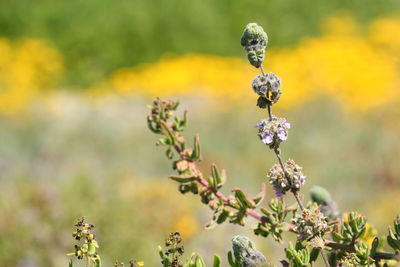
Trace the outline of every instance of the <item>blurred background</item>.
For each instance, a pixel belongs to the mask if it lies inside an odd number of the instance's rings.
[[[194,195],[179,195],[176,185],[166,178],[172,171],[162,149],[154,145],[157,138],[146,129],[147,104],[155,97],[178,99],[190,113],[190,127],[186,134],[190,140],[195,132],[200,132],[203,149],[203,170],[207,173],[212,161],[227,169],[228,182],[225,190],[238,185],[251,194],[257,193],[268,169],[276,162],[274,156],[259,140],[253,126],[267,115],[255,107],[257,96],[252,92],[251,81],[258,71],[247,63],[239,41],[243,29],[248,22],[256,22],[264,27],[270,38],[264,68],[283,78],[283,96],[273,108],[275,115],[286,117],[292,124],[288,141],[283,144],[283,158],[294,158],[304,169],[307,179],[305,198],[311,185],[317,184],[328,188],[343,211],[357,209],[368,216],[370,225],[383,235],[400,210],[400,166],[398,162],[400,147],[400,2],[396,0],[267,1],[159,0],[74,0],[64,1],[42,0],[0,0],[0,218],[0,266],[67,266],[66,253],[73,251],[72,226],[81,215],[95,225],[102,259],[107,267],[116,261],[143,260],[147,266],[159,266],[157,247],[171,231],[181,231],[187,251],[199,251],[210,261],[214,252],[224,257],[229,248],[231,236],[240,233],[252,236],[250,228],[224,225],[207,232],[202,227],[213,215]],[[284,246],[267,239],[253,237],[260,249],[275,262],[282,256]],[[274,195],[269,187],[267,199]],[[289,195],[287,202],[295,202]]]

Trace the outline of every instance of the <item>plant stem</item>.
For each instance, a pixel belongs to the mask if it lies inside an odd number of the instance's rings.
[[[279,148],[275,148],[274,151],[281,167],[285,177],[288,177],[288,174],[286,170],[282,161],[281,156],[280,150]],[[297,191],[294,192],[292,191],[295,198],[301,211],[305,210],[304,209],[302,202],[301,202]],[[270,121],[272,120],[272,116],[271,105],[269,104],[268,103],[267,107],[269,119]],[[262,75],[265,76],[265,73],[262,65],[261,64],[260,68]],[[289,184],[290,183],[290,179],[288,179]]]
[[[297,192],[293,192],[293,194],[302,212],[305,209],[301,201],[300,200],[298,192],[296,191]]]
[[[262,65],[260,65],[260,70],[263,76],[265,76],[265,73]]]
[[[215,196],[222,201],[224,205],[233,208],[229,203],[228,199],[224,194],[217,190],[211,187],[207,181],[203,178],[201,174],[200,174],[197,180],[199,183],[209,190],[212,191]],[[262,222],[267,222],[268,220],[268,218],[255,211],[251,209],[247,209],[246,212],[248,215]]]
[[[281,156],[280,150],[279,148],[275,148],[274,151],[278,159],[280,165],[285,176],[286,177],[288,177],[288,174],[286,170],[282,161]],[[304,209],[304,207],[301,201],[300,200],[299,196],[297,191],[293,192],[292,190],[292,192],[297,202],[299,207],[301,210],[302,212]],[[289,178],[288,181],[290,182]]]
[[[269,104],[268,103],[267,107],[269,119],[271,122],[272,120],[271,105]]]

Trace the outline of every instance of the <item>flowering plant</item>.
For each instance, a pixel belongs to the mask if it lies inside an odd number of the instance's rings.
[[[166,156],[172,160],[172,167],[177,173],[168,177],[179,184],[179,191],[183,194],[191,193],[200,196],[201,202],[207,205],[213,213],[212,219],[205,227],[210,229],[226,222],[244,226],[248,217],[254,218],[257,222],[253,229],[255,235],[266,237],[271,236],[275,241],[283,243],[283,232],[294,233],[297,238],[295,243],[288,242],[285,250],[286,258],[280,261],[280,265],[286,267],[306,267],[316,265],[322,262],[327,266],[392,266],[400,262],[400,215],[394,220],[393,228],[389,226],[386,242],[391,251],[383,251],[383,239],[373,235],[372,242],[366,242],[364,237],[367,231],[367,218],[358,212],[341,213],[337,204],[326,189],[314,185],[310,191],[310,200],[307,204],[300,188],[307,182],[301,166],[289,158],[285,163],[282,159],[281,144],[288,139],[288,132],[292,125],[284,118],[275,117],[272,112],[272,106],[278,102],[282,94],[280,77],[271,72],[266,74],[262,66],[269,38],[262,27],[254,23],[249,23],[244,30],[241,41],[250,64],[259,69],[262,73],[254,78],[251,89],[258,95],[257,107],[267,110],[267,117],[255,125],[259,139],[275,154],[277,161],[267,172],[266,179],[275,192],[275,197],[271,199],[267,205],[262,205],[265,197],[266,183],[261,184],[260,193],[255,196],[249,196],[242,188],[233,188],[228,196],[221,191],[227,179],[226,171],[218,169],[216,163],[210,166],[210,175],[205,175],[197,165],[202,160],[199,134],[194,137],[193,146],[189,145],[183,134],[188,122],[188,112],[184,112],[182,117],[173,114],[179,107],[179,102],[155,99],[150,107],[151,113],[147,118],[148,127],[154,133],[160,135],[157,145],[166,147]],[[277,266],[270,262],[255,246],[249,238],[235,235],[232,239],[232,251],[228,252],[227,261],[231,267],[246,267]],[[159,251],[162,267],[205,267],[205,262],[199,254],[194,253],[185,261],[180,259],[184,253],[181,236],[177,231],[170,234],[165,243],[165,248],[159,247]],[[97,250],[99,246],[92,231],[94,226],[80,219],[72,236],[81,243],[75,246],[75,252],[67,254],[86,261],[86,266],[101,266],[100,257]],[[282,196],[292,194],[296,204],[288,204]],[[218,267],[222,265],[220,257],[214,254],[213,266]],[[130,261],[129,266],[145,266],[142,261]],[[124,266],[122,262],[114,266]]]
[[[210,229],[227,221],[234,224],[245,225],[247,216],[258,220],[254,233],[265,237],[270,236],[278,242],[282,242],[282,232],[291,232],[297,234],[297,242],[293,244],[289,242],[285,250],[287,258],[281,261],[281,265],[300,267],[314,265],[320,255],[325,266],[388,266],[393,262],[400,262],[400,216],[395,220],[393,230],[390,226],[387,241],[393,252],[382,252],[382,240],[376,236],[370,246],[361,239],[366,230],[367,217],[356,212],[341,214],[335,201],[333,201],[328,191],[322,187],[314,186],[310,191],[311,201],[304,206],[304,197],[300,192],[307,179],[301,167],[290,159],[284,163],[282,159],[281,144],[287,140],[290,126],[286,119],[277,117],[272,114],[272,105],[277,103],[282,94],[280,78],[273,73],[265,73],[263,67],[268,38],[262,27],[254,23],[250,23],[246,27],[241,38],[241,44],[244,48],[250,64],[260,69],[261,74],[256,76],[252,83],[253,91],[258,95],[257,106],[262,109],[267,109],[267,117],[254,127],[258,129],[258,135],[262,143],[268,146],[275,154],[278,162],[267,172],[267,179],[275,191],[276,198],[271,199],[267,207],[260,207],[265,196],[265,182],[261,186],[261,193],[252,197],[247,195],[243,189],[233,188],[228,196],[224,195],[221,190],[227,178],[224,170],[220,171],[216,164],[212,164],[210,177],[204,175],[196,165],[201,159],[199,135],[195,135],[193,147],[189,146],[182,133],[187,125],[188,116],[186,110],[182,119],[172,113],[177,110],[179,103],[170,100],[166,101],[156,99],[150,107],[151,113],[147,119],[149,130],[162,136],[156,144],[166,147],[166,156],[173,161],[172,166],[177,173],[168,177],[179,183],[179,192],[198,194],[204,204],[208,205],[214,214],[211,221],[205,228]],[[254,247],[248,239],[242,237],[233,239],[233,251],[228,256],[229,266],[274,266],[258,253],[242,253],[235,249],[236,244],[243,244],[242,248],[247,251]],[[296,206],[287,204],[282,196],[290,192],[296,201]],[[241,255],[248,255],[245,260]],[[290,213],[292,218],[288,219]]]

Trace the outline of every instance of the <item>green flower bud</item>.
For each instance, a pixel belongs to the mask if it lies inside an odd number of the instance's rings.
[[[320,204],[326,205],[332,201],[331,195],[330,194],[325,188],[318,186],[313,186],[310,191],[310,195],[313,202],[315,202],[320,205],[322,205]]]
[[[242,35],[241,40],[241,44],[244,48],[247,54],[250,64],[256,67],[260,67],[264,60],[265,52],[268,41],[268,35],[264,32],[263,28],[255,23],[248,23]]]

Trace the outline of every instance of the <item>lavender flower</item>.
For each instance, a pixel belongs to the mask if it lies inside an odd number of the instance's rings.
[[[278,118],[273,115],[272,120],[263,119],[260,123],[253,126],[258,129],[258,134],[260,138],[263,143],[268,145],[272,149],[278,148],[281,142],[287,140],[288,136],[288,130],[290,127],[290,123],[287,122],[285,118]]]

